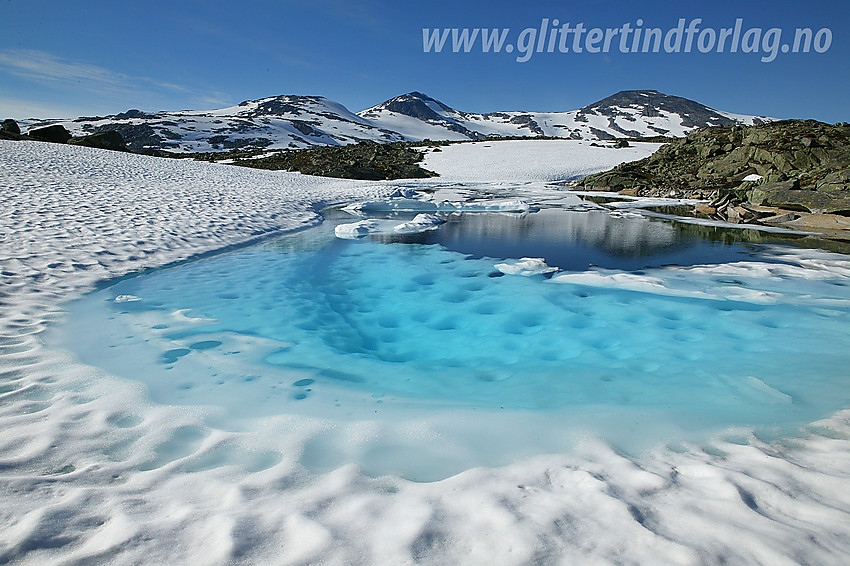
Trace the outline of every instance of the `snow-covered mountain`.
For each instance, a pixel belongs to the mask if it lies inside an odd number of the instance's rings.
[[[282,95],[242,103],[236,106],[208,111],[188,111],[145,113],[135,110],[103,117],[81,117],[71,121],[49,122],[62,124],[74,135],[84,135],[110,129],[120,131],[130,149],[161,149],[178,152],[205,152],[235,149],[277,149],[349,144],[367,140],[383,142],[407,140],[400,134],[386,130],[351,112],[341,104],[319,96]]]
[[[284,95],[243,102],[236,106],[216,110],[145,113],[135,110],[103,117],[83,117],[72,120],[32,121],[31,126],[61,123],[75,136],[111,129],[120,131],[132,150],[161,149],[178,152],[203,152],[236,149],[277,149],[349,144],[361,141],[473,140],[491,136],[546,136],[576,139],[597,139],[665,135],[681,136],[693,129],[712,125],[751,124],[771,120],[767,117],[738,115],[715,110],[694,101],[649,90],[624,91],[579,109],[566,112],[520,112],[469,113],[457,110],[419,92],[404,94],[355,114],[341,104],[319,96]]]
[[[681,136],[694,129],[709,126],[758,123],[771,120],[762,116],[747,116],[718,111],[691,100],[650,90],[623,91],[577,110],[562,112],[500,112],[479,114],[457,111],[436,100],[418,92],[402,95],[363,111],[358,114],[376,125],[399,133],[410,139],[475,139],[488,136],[546,136],[576,139],[611,139],[619,137],[633,137],[666,135]]]

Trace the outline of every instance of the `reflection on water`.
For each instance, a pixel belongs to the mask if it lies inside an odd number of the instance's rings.
[[[729,231],[721,238],[717,237],[718,229],[710,227],[682,225],[647,218],[633,213],[616,215],[603,211],[576,212],[557,208],[547,208],[534,213],[516,214],[467,214],[446,216],[447,222],[437,230],[418,234],[398,235],[384,234],[370,237],[388,243],[439,244],[448,250],[463,253],[475,258],[505,259],[527,257],[543,257],[548,264],[564,270],[582,271],[592,266],[614,269],[633,270],[664,265],[691,265],[707,263],[722,263],[746,259],[751,248],[739,244],[748,240]],[[351,217],[339,211],[327,211],[328,219],[332,222]],[[705,238],[710,232],[715,238]]]

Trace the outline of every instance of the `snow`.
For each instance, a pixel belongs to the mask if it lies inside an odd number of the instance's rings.
[[[733,113],[724,111],[714,110],[717,113],[725,117],[736,121],[744,125],[753,125],[760,121],[764,122],[775,121],[775,118],[764,116],[753,116]]]
[[[385,199],[354,203],[343,208],[347,212],[354,214],[373,214],[399,212],[426,212],[431,213],[438,212],[442,213],[463,212],[528,212],[531,207],[526,201],[519,199],[489,199],[485,201],[476,202],[420,199],[409,196],[391,196]]]
[[[654,143],[633,143],[633,147],[618,149],[590,146],[588,141],[564,140],[530,140],[522,141],[508,140],[457,144],[444,147],[441,152],[428,152],[424,160],[423,168],[441,173],[441,180],[466,183],[500,181],[513,182],[574,180],[592,173],[607,170],[621,163],[647,157],[662,145]]]
[[[442,481],[418,483],[392,476],[370,477],[352,463],[309,472],[297,462],[308,448],[324,448],[321,433],[337,424],[301,416],[281,415],[241,427],[217,427],[215,407],[160,406],[150,402],[143,387],[77,361],[70,353],[46,348],[40,337],[51,322],[63,317],[63,303],[107,280],[245,243],[265,235],[316,224],[321,206],[386,197],[400,186],[329,179],[180,160],[169,160],[56,144],[0,141],[0,269],[3,277],[0,334],[0,564],[74,564],[566,564],[842,564],[850,554],[850,412],[844,411],[807,428],[798,438],[768,443],[744,430],[703,444],[659,447],[636,457],[622,454],[589,436],[579,440],[573,453],[530,455],[507,466],[470,468]],[[463,144],[429,156],[427,164],[454,179],[504,181],[570,178],[651,152],[651,145],[625,150],[590,148],[570,141]],[[789,251],[809,272],[847,272],[847,259],[816,251]],[[344,430],[353,441],[369,442],[377,425],[365,418]],[[442,440],[425,426],[405,431],[433,444]],[[517,434],[536,434],[532,423],[518,421]],[[726,272],[780,268],[727,265]]]
[[[753,174],[748,175],[741,180],[746,181],[754,182],[762,180],[763,176],[754,173],[755,174]]]
[[[521,111],[496,112],[484,114],[463,112],[441,107],[433,101],[422,99],[425,105],[438,116],[427,120],[417,119],[389,109],[385,102],[358,113],[362,118],[379,127],[397,132],[411,140],[431,139],[436,140],[464,140],[469,138],[464,132],[473,132],[486,136],[542,136],[572,139],[596,140],[603,136],[620,137],[661,135],[681,137],[693,130],[694,126],[684,126],[683,116],[663,109],[652,108],[653,112],[649,112],[641,105],[608,108],[604,114],[594,109],[586,109],[557,112]],[[721,115],[743,124],[752,125],[758,119],[769,122],[771,118],[717,112]],[[396,96],[395,101],[408,101],[416,97],[411,95]]]
[[[337,225],[334,229],[335,236],[344,239],[354,239],[364,237],[371,234],[391,233],[402,234],[418,233],[435,229],[445,221],[433,215],[423,213],[416,215],[411,221],[401,222],[389,220],[367,219],[356,222]]]
[[[24,121],[23,126],[61,124],[76,136],[86,135],[96,128],[115,126],[149,126],[149,132],[161,138],[154,146],[176,152],[211,152],[246,147],[268,151],[330,145],[340,145],[367,140],[383,142],[427,139],[460,141],[479,136],[544,136],[570,139],[597,140],[603,137],[654,136],[658,135],[683,136],[694,128],[684,125],[682,115],[659,109],[648,113],[641,106],[611,107],[604,113],[586,109],[563,112],[532,112],[516,111],[481,114],[463,112],[444,107],[430,99],[423,103],[436,114],[431,119],[420,119],[390,110],[383,103],[355,114],[339,103],[320,96],[281,95],[243,103],[239,105],[220,109],[159,112],[135,118],[94,117],[76,119]],[[719,112],[725,117],[750,125],[759,120],[770,122],[770,118]],[[410,99],[409,94],[396,99]],[[224,139],[236,145],[223,143]]]
[[[431,214],[418,214],[410,221],[401,223],[395,226],[392,230],[396,233],[410,234],[435,229],[446,221]]]
[[[548,266],[543,258],[529,258],[525,257],[518,260],[513,260],[497,264],[494,267],[501,272],[507,275],[513,275],[528,276],[537,275],[555,272],[558,268]]]
[[[373,219],[368,219],[353,223],[345,224],[341,224],[335,227],[335,235],[340,238],[350,239],[363,237],[371,233],[375,233],[381,231],[381,222]]]

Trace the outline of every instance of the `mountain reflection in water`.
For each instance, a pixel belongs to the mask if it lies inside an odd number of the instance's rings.
[[[605,211],[576,212],[557,208],[547,208],[534,213],[518,214],[468,214],[449,216],[439,229],[418,234],[400,235],[382,234],[371,237],[387,243],[439,244],[449,250],[467,254],[474,258],[489,257],[499,259],[530,257],[543,257],[548,264],[564,270],[585,270],[591,266],[614,269],[633,270],[664,265],[693,265],[707,263],[721,263],[746,259],[751,249],[739,242],[747,239],[728,236],[714,239],[706,238],[705,230],[691,230],[690,226],[654,220],[635,214],[613,215]]]

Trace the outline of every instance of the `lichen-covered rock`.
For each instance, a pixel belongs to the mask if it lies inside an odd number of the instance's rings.
[[[783,207],[810,212],[847,212],[850,207],[850,126],[843,124],[830,125],[812,120],[787,120],[752,126],[730,126],[706,128],[692,132],[688,137],[667,144],[646,159],[621,165],[609,171],[589,176],[580,183],[587,190],[625,191],[640,196],[663,196],[674,192],[697,198],[733,194],[737,203],[751,198],[752,203]],[[757,182],[742,180],[753,173],[763,178]]]

